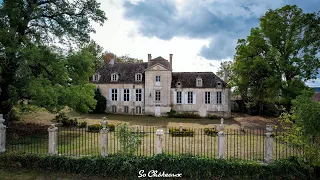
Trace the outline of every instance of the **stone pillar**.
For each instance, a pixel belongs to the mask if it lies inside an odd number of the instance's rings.
[[[6,150],[6,126],[3,124],[5,120],[3,118],[3,114],[0,114],[0,154],[4,153]]]
[[[218,127],[219,132],[218,133],[218,158],[224,158],[225,141],[224,125],[224,123],[223,125],[224,120],[225,119],[221,118],[221,123]]]
[[[157,137],[157,145],[156,143],[157,150],[157,154],[161,154],[162,152],[162,137],[164,133],[162,129],[157,129],[156,133]]]
[[[269,163],[273,162],[274,158],[273,160],[273,138],[272,134],[273,130],[273,125],[266,125],[266,136],[265,153],[265,163]]]
[[[104,157],[108,156],[108,129],[106,128],[107,124],[107,118],[105,117],[104,116],[101,122],[102,128],[100,131],[101,137],[101,156]]]
[[[48,153],[48,154],[53,155],[58,154],[57,150],[58,136],[58,127],[54,127],[56,126],[53,124],[48,128],[49,136]]]

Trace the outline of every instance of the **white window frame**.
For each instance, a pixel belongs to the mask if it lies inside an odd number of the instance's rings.
[[[129,89],[123,89],[123,101],[127,101],[131,100],[129,99],[130,97],[130,93]]]
[[[141,82],[142,80],[142,74],[140,73],[136,73],[135,76],[135,81],[137,82]]]
[[[176,103],[178,104],[182,104],[182,91],[177,91],[176,96]]]
[[[221,91],[217,91],[216,94],[217,99],[216,97],[216,103],[218,104],[222,104],[222,92]]]
[[[111,76],[111,82],[117,82],[118,80],[118,74],[116,73],[112,73]]]
[[[99,74],[95,74],[93,80],[94,81],[99,81]]]
[[[124,112],[125,114],[129,114],[129,106],[124,106]]]
[[[159,90],[155,90],[155,101],[157,102],[161,101],[161,91]]]
[[[135,100],[136,101],[142,101],[142,89],[136,89]]]
[[[211,92],[205,92],[205,104],[210,104],[211,102],[210,96],[211,98]]]
[[[111,88],[111,101],[118,101],[118,89],[113,88],[112,90]]]
[[[142,114],[142,107],[140,106],[136,106],[136,114]]]
[[[202,87],[202,79],[201,78],[197,78],[196,81],[196,86],[198,87]]]
[[[187,94],[187,103],[189,104],[193,104],[193,92],[192,91],[188,91]]]

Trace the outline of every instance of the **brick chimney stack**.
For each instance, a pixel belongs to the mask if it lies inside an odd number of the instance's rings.
[[[172,58],[173,54],[169,54],[170,63],[171,71],[172,69]]]
[[[149,68],[150,61],[152,58],[151,54],[148,54],[148,66]]]

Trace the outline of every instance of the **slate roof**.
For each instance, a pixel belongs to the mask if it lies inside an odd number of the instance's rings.
[[[150,60],[149,68],[150,67],[158,63],[162,65],[168,69],[171,69],[170,65],[170,61],[169,63],[168,60],[165,59],[160,56],[158,57]]]
[[[179,82],[181,83],[182,88],[216,88],[217,86],[217,82],[220,81],[223,88],[225,88],[227,84],[212,72],[172,72],[172,77],[171,88],[177,88],[176,83]],[[196,80],[197,78],[201,78],[202,80],[202,87],[197,87],[196,84]]]
[[[116,63],[112,65],[110,64],[105,64],[103,68],[98,71],[98,72],[101,76],[98,82],[95,83],[99,84],[103,84],[107,83],[114,84],[122,84],[120,83],[129,84],[144,84],[145,79],[144,72],[147,67],[148,67],[148,63],[146,62],[142,62],[144,63]],[[118,81],[116,82],[111,82],[111,74],[113,73],[117,73],[119,77]],[[141,82],[136,82],[135,79],[135,74],[137,73],[141,73],[143,77]]]

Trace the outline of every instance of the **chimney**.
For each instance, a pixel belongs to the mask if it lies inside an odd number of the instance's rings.
[[[173,54],[169,54],[170,63],[171,71],[172,69],[172,58]]]
[[[149,68],[150,61],[152,58],[151,54],[148,54],[148,66]]]

